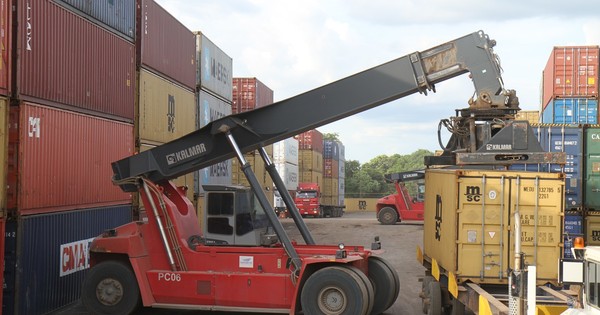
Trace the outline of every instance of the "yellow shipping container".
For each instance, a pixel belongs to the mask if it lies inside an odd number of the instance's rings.
[[[328,205],[339,205],[339,179],[335,178],[323,178],[323,183],[321,188],[322,196],[322,203]]]
[[[3,189],[0,190],[0,218],[6,217],[6,191],[7,183],[8,141],[8,103],[6,97],[0,97],[0,184]]]
[[[514,268],[515,219],[514,214],[518,211],[520,216],[521,232],[520,238],[524,255],[525,264],[537,266],[537,284],[552,283],[556,284],[558,276],[557,264],[562,254],[562,238],[561,234],[564,198],[564,174],[550,173],[470,170],[452,170],[432,169],[426,171],[425,182],[426,186],[424,232],[424,254],[427,260],[434,258],[443,270],[453,272],[456,276],[459,283],[469,280],[481,284],[507,284],[507,269]]]
[[[136,138],[140,143],[161,144],[181,137],[195,130],[196,111],[195,106],[195,93],[169,81],[142,68],[139,72],[139,92],[136,110]]]
[[[527,111],[522,110],[516,113],[515,120],[525,120],[529,122],[531,124],[535,124],[539,123],[540,113],[539,111],[533,111],[535,110]]]
[[[298,162],[299,172],[311,171],[315,171],[321,173],[323,172],[323,157],[321,152],[310,150],[299,150]]]
[[[600,214],[597,210],[588,214],[585,218],[585,229],[586,235],[585,239],[586,245],[595,246],[600,246]]]
[[[323,183],[323,176],[322,172],[312,171],[299,171],[299,183],[303,182],[316,183],[320,185]]]
[[[264,162],[262,158],[258,153],[254,154],[250,153],[244,155],[246,159],[257,178],[272,207],[274,203],[273,181],[272,179],[266,170]],[[241,169],[237,158],[232,159],[232,185],[240,185],[250,187],[250,185],[245,175]],[[268,153],[270,150],[266,148]],[[272,153],[272,146],[270,146]]]

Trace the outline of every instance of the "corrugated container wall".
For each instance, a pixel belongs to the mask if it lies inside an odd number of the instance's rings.
[[[12,107],[10,111],[9,140],[9,171],[8,208],[24,215],[92,207],[131,202],[131,195],[123,192],[111,182],[112,175],[111,162],[133,155],[133,125],[25,102],[18,106]]]
[[[12,10],[11,1],[3,0],[0,3],[0,42],[2,49],[0,49],[0,95],[9,95],[11,88],[12,62],[13,55],[12,40],[13,33],[11,30],[12,26]]]
[[[200,90],[197,94],[197,111],[196,115],[197,127],[198,129],[207,125],[208,123],[231,114],[231,104],[213,96],[204,90]],[[230,159],[205,168],[194,173],[194,190],[197,195],[204,192],[202,185],[231,185],[232,181],[232,163]]]
[[[323,158],[321,153],[317,151],[309,150],[299,150],[299,156],[298,165],[300,171],[312,171],[322,173],[324,168],[323,165]]]
[[[599,56],[599,46],[570,46],[568,47],[554,47],[543,71],[543,84],[542,105],[546,106],[552,99],[568,97],[598,97],[598,78]]]
[[[8,155],[8,149],[9,137],[8,133],[9,119],[9,105],[7,99],[0,97],[0,187],[3,187],[0,191],[0,218],[4,218],[6,215],[6,198]],[[3,244],[3,237],[0,241]]]
[[[293,137],[298,140],[299,144],[299,150],[311,150],[323,153],[324,146],[323,135],[322,133],[315,129],[304,132]]]
[[[596,214],[592,215],[586,215],[585,220],[585,241],[586,245],[593,246],[600,246],[600,215]]]
[[[293,138],[289,138],[273,144],[273,162],[281,164],[283,163],[287,163],[295,165],[298,165],[299,161],[299,147],[298,140]]]
[[[343,160],[339,160],[338,163],[339,169],[338,178],[342,179],[345,178],[345,161]]]
[[[339,183],[337,178],[326,177],[324,176],[323,180],[323,184],[321,184],[321,203],[327,205],[335,205],[335,206],[339,205]]]
[[[191,89],[196,89],[196,42],[195,35],[180,22],[153,0],[138,0],[137,24],[136,29],[137,33],[136,40],[138,64],[149,68],[170,78]]]
[[[339,165],[337,160],[331,159],[325,159],[324,157],[323,162],[323,174],[324,178],[339,178]]]
[[[244,112],[272,104],[274,99],[274,94],[272,90],[259,80],[256,78],[233,78],[233,92],[232,109],[234,114]]]
[[[138,109],[139,115],[136,128],[136,135],[138,143],[155,144],[160,144],[168,142],[194,131],[196,127],[196,109],[195,94],[190,90],[184,88],[164,78],[150,72],[144,69],[140,69],[139,76],[139,94]]]
[[[89,267],[89,255],[88,248],[92,240],[106,230],[131,222],[131,205],[126,205],[113,206],[58,213],[47,215],[39,215],[24,217],[19,220],[17,226],[17,254],[16,285],[18,297],[15,314],[45,314],[79,299],[81,295],[81,285]]]
[[[542,113],[542,123],[568,124],[598,124],[598,99],[578,98],[564,98],[562,99],[555,99],[551,100],[551,104],[547,104]]]
[[[136,0],[130,0],[55,0],[55,1],[65,3],[84,14],[98,21],[108,27],[114,30],[133,41],[135,34],[135,26]]]
[[[339,199],[339,205],[343,205],[345,204],[344,199],[345,201],[345,180],[344,178],[340,178],[338,179],[339,189],[338,193]]]
[[[51,1],[34,1],[28,0],[18,5],[18,16],[19,22],[17,48],[17,78],[16,95],[22,99],[54,106],[65,106],[72,110],[101,115],[120,117],[131,122],[134,117],[135,73],[135,47],[132,43],[118,36]]]
[[[233,65],[233,60],[201,32],[195,32],[196,40],[196,63],[198,66],[196,73],[196,83],[200,89],[204,89],[209,91],[219,97],[231,102],[233,95],[233,73],[232,69]]]
[[[600,211],[600,128],[596,126],[594,127],[585,128],[584,135],[585,139],[584,154],[584,158],[585,164],[584,173],[582,177],[585,181],[584,198],[584,205],[588,210]]]
[[[520,237],[525,265],[537,266],[537,284],[557,283],[558,273],[557,263],[562,255],[563,198],[562,193],[564,187],[562,174],[526,172],[428,169],[426,173],[425,212],[423,237],[424,255],[431,259],[435,258],[440,267],[455,274],[459,283],[469,280],[480,284],[508,284],[507,270],[514,267],[514,214],[518,210],[520,215],[521,233]]]

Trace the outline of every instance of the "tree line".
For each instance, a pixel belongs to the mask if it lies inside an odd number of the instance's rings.
[[[434,153],[428,150],[420,149],[410,154],[406,155],[395,154],[393,155],[380,155],[361,165],[359,161],[355,160],[345,160],[345,198],[378,198],[395,192],[394,184],[385,181],[384,176],[387,174],[424,169],[424,157],[434,155]],[[327,133],[323,135],[325,140],[333,140],[341,142],[337,133]],[[406,185],[412,195],[416,195],[416,183],[409,181]]]

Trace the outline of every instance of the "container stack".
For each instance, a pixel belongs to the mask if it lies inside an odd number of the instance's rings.
[[[299,162],[298,140],[293,138],[289,138],[273,144],[273,162],[287,189],[290,195],[294,198],[295,192],[298,186],[299,172],[298,164]]]
[[[232,93],[233,97],[232,104],[232,113],[234,114],[248,111],[268,105],[273,104],[273,90],[256,78],[243,78],[235,77],[233,80]],[[245,158],[251,166],[268,199],[273,202],[275,196],[273,192],[273,181],[266,171],[264,162],[258,151],[256,151],[245,154]],[[246,186],[250,186],[242,170],[237,159],[232,159],[232,183]],[[269,157],[273,158],[273,144],[265,147]]]
[[[323,174],[322,203],[329,205],[341,205],[339,192],[340,192],[339,174],[340,168],[339,164],[340,158],[340,142],[331,140],[324,140],[323,147]]]
[[[339,154],[339,159],[338,163],[339,167],[339,186],[338,197],[339,195],[338,205],[343,206],[345,206],[345,146],[340,142],[338,142]]]
[[[124,193],[111,182],[112,172],[110,163],[134,153],[134,105],[136,81],[135,26],[135,1],[97,1],[93,2],[30,0],[15,2],[14,8],[6,2],[0,4],[3,49],[0,74],[0,119],[3,123],[1,164],[8,167],[0,172],[3,184],[9,188],[1,193],[2,224],[6,224],[4,236],[4,284],[2,304],[3,314],[39,314],[48,313],[80,298],[80,286],[89,262],[87,249],[92,238],[108,229],[131,221],[131,195]]]
[[[573,124],[598,124],[598,90],[599,46],[570,46],[568,47],[554,47],[551,53],[543,73],[542,108],[542,123]]]
[[[323,137],[322,133],[315,129],[316,130],[311,130],[295,136],[294,138],[298,140],[299,153],[298,156],[298,172],[299,176],[298,183],[303,182],[316,183],[323,186]]]
[[[195,97],[196,81],[196,38],[194,34],[153,0],[138,0],[137,13],[137,36],[136,45],[138,84],[138,92],[136,102],[136,126],[135,130],[136,150],[142,152],[175,139],[192,132],[196,129],[196,101]],[[173,180],[176,185],[189,187],[187,193],[189,200],[194,200],[194,174],[188,174]],[[143,217],[144,210],[140,207],[140,216]]]

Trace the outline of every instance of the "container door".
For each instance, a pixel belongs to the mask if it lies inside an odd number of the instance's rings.
[[[503,248],[507,240],[506,229],[509,203],[507,180],[503,177],[487,177],[464,177],[459,180],[458,204],[458,265],[460,269],[461,278],[486,279],[500,279],[505,278],[504,272],[507,268],[506,262],[507,258]]]
[[[515,231],[515,212],[519,214],[519,220],[521,227],[520,239],[521,243],[521,250],[524,254],[523,260],[526,265],[537,265],[537,280],[555,282],[558,277],[556,263],[560,259],[561,251],[555,250],[562,245],[562,235],[561,231],[563,207],[563,181],[534,178],[517,177],[511,180],[511,214],[509,218],[511,225],[511,230]],[[507,253],[510,268],[515,268],[514,254],[515,250],[515,235],[512,231],[509,238],[510,249]]]

